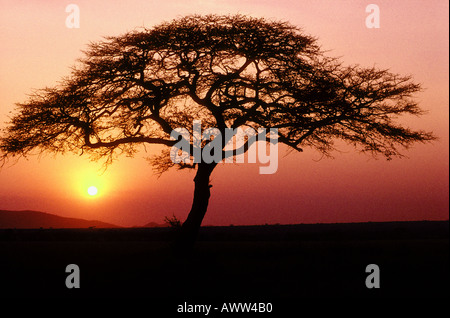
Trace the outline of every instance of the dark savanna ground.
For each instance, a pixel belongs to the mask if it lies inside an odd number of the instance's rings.
[[[172,302],[172,306],[191,300],[197,303],[218,303],[231,300],[243,302],[251,300],[273,302],[280,300],[297,302],[306,297],[449,297],[449,221],[438,222],[408,222],[341,224],[242,226],[219,227],[203,227],[193,255],[187,258],[174,258],[170,248],[174,233],[173,228],[69,229],[20,229],[0,230],[0,276],[2,296],[35,297],[144,297],[149,299],[149,303],[160,304],[159,299]],[[65,285],[65,267],[73,263],[80,267],[81,289],[67,289]],[[367,275],[365,269],[368,264],[376,264],[380,267],[381,289],[366,289],[365,282]]]

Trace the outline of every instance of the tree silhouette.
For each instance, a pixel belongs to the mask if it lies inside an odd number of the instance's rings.
[[[60,153],[71,151],[89,154],[93,160],[104,159],[108,165],[118,154],[134,155],[142,144],[157,144],[166,146],[167,150],[150,160],[159,174],[173,166],[196,169],[194,197],[190,213],[181,228],[180,242],[187,247],[192,245],[207,209],[210,193],[209,177],[218,163],[214,162],[175,163],[170,160],[169,150],[177,141],[169,136],[175,128],[184,128],[191,132],[193,120],[201,120],[202,129],[217,127],[223,139],[226,128],[278,128],[278,141],[298,151],[305,147],[313,147],[328,156],[333,149],[335,140],[344,140],[361,151],[384,155],[389,159],[401,155],[399,148],[406,148],[415,142],[423,142],[435,139],[431,133],[411,130],[395,122],[398,116],[404,114],[420,115],[424,113],[411,96],[420,90],[420,85],[413,83],[410,76],[401,76],[385,70],[355,66],[343,66],[337,59],[326,57],[313,37],[306,35],[298,28],[288,23],[241,16],[194,15],[181,18],[147,29],[138,30],[116,37],[108,37],[98,43],[92,43],[69,77],[55,88],[46,88],[33,94],[26,103],[17,104],[18,109],[0,138],[0,148],[3,160],[16,156],[25,156],[33,150]],[[236,155],[239,149],[222,152],[223,157]],[[252,142],[247,138],[240,151],[246,151]],[[208,141],[200,144],[201,149],[208,145]],[[189,143],[193,150],[195,143],[192,139]]]

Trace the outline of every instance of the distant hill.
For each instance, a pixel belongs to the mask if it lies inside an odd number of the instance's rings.
[[[168,227],[168,225],[166,224],[161,224],[154,222],[150,222],[141,227],[149,228],[160,227]]]
[[[102,222],[101,221],[80,219],[76,218],[68,218],[42,212],[34,211],[16,211],[0,210],[0,229],[16,228],[19,229],[48,228],[87,228],[91,227],[100,228],[118,228],[119,226]]]
[[[138,225],[130,227],[132,228],[160,228],[167,227],[170,225],[166,224],[168,223],[164,224],[154,222],[150,222],[144,225]]]

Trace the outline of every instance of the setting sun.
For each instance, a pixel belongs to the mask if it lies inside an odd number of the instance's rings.
[[[117,177],[114,171],[116,167],[112,167],[108,171],[100,170],[98,165],[91,164],[77,158],[72,159],[70,162],[73,170],[67,171],[67,183],[71,189],[67,189],[67,193],[71,193],[74,197],[82,200],[87,199],[89,203],[92,199],[97,198],[101,196],[103,198],[106,194],[110,194],[112,189],[116,183]]]
[[[87,191],[90,196],[93,196],[97,195],[98,191],[98,189],[94,186],[90,186],[92,187],[89,187]]]

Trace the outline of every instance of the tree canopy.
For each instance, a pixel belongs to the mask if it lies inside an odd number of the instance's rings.
[[[399,147],[407,147],[418,141],[428,141],[434,138],[431,133],[409,129],[396,122],[398,116],[404,114],[420,115],[424,113],[411,96],[420,90],[420,85],[413,83],[410,76],[401,76],[385,70],[355,66],[344,66],[338,60],[324,56],[315,39],[289,23],[242,16],[193,15],[163,23],[150,29],[140,29],[96,43],[91,43],[69,77],[63,79],[60,85],[35,92],[27,102],[18,104],[18,108],[0,139],[2,158],[27,154],[34,150],[56,152],[76,151],[90,153],[94,159],[105,158],[109,163],[116,153],[135,154],[138,145],[145,143],[173,146],[175,141],[170,139],[170,134],[174,128],[182,127],[192,131],[192,120],[201,119],[203,128],[216,127],[223,133],[226,128],[249,127],[278,128],[278,141],[300,151],[305,147],[312,147],[326,154],[333,150],[334,141],[340,139],[354,145],[361,151],[384,155],[388,158],[401,155]],[[172,165],[166,152],[153,161],[163,171]]]

